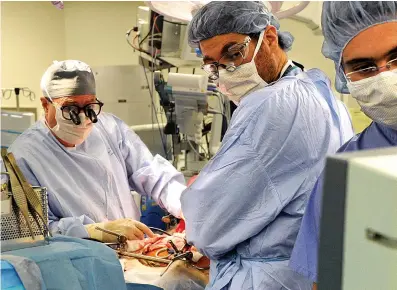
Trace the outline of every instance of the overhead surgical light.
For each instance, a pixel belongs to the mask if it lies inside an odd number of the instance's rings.
[[[63,1],[51,1],[51,2],[54,6],[60,10],[62,10],[64,7]]]
[[[150,7],[150,9],[159,14],[181,22],[190,22],[195,11],[206,4],[211,1],[145,1],[145,4]]]

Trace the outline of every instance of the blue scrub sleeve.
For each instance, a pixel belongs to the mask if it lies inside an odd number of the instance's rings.
[[[306,208],[299,233],[290,259],[290,267],[296,271],[309,279],[313,282],[317,282],[319,237],[320,233],[321,206],[322,200],[323,176],[321,176],[313,190]]]

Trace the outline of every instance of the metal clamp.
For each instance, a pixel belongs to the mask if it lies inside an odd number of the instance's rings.
[[[193,253],[189,251],[184,253],[176,255],[171,261],[163,272],[163,273],[160,274],[160,276],[163,276],[167,271],[173,263],[179,260],[182,260],[191,261],[191,260],[193,257]]]
[[[95,229],[103,232],[117,237],[117,243],[104,243],[107,245],[111,247],[112,246],[116,246],[117,249],[124,250],[127,248],[127,240],[128,240],[126,236],[118,233],[101,228],[97,226],[96,225]]]

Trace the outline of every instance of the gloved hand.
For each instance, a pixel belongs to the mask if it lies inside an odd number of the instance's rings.
[[[154,237],[153,233],[147,226],[142,223],[138,221],[126,218],[128,219],[120,219],[112,221],[101,223],[90,224],[85,226],[86,229],[91,239],[92,238],[104,242],[110,243],[117,242],[117,236],[106,233],[95,228],[97,227],[117,233],[126,236],[128,240],[140,240],[144,239],[144,233],[149,237]]]

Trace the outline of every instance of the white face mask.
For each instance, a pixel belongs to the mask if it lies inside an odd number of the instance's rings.
[[[78,145],[84,142],[85,139],[87,138],[91,131],[93,126],[92,122],[88,119],[84,113],[80,113],[79,116],[81,123],[80,125],[75,125],[72,121],[64,119],[60,108],[58,105],[54,104],[56,110],[56,114],[55,118],[57,123],[52,129],[48,126],[53,133],[60,139],[66,142],[74,145]]]
[[[370,118],[374,121],[397,130],[397,70],[383,72],[373,77],[368,78],[355,82],[346,82],[352,97],[356,99],[360,106],[362,111]]]
[[[242,65],[238,66],[234,72],[229,72],[225,69],[219,70],[219,90],[237,105],[243,97],[254,89],[260,89],[266,86],[267,84],[259,75],[254,61],[257,54],[262,43],[264,32],[262,32],[259,38],[251,61]]]

